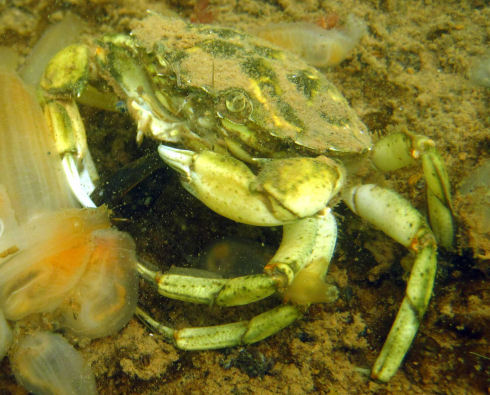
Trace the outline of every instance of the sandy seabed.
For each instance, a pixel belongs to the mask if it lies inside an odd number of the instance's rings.
[[[341,24],[350,12],[365,20],[369,30],[350,56],[339,65],[322,71],[336,84],[371,131],[384,135],[404,128],[433,138],[447,165],[453,191],[457,230],[455,251],[440,251],[434,295],[418,334],[398,374],[386,385],[369,380],[367,374],[382,346],[403,295],[406,250],[363,223],[344,207],[339,207],[339,241],[329,274],[340,290],[340,298],[333,304],[311,306],[303,319],[269,339],[250,346],[216,351],[182,352],[151,334],[135,318],[116,336],[78,344],[86,360],[92,365],[100,394],[215,393],[289,393],[439,393],[462,394],[488,393],[490,349],[488,343],[490,308],[488,279],[489,237],[489,87],[474,75],[480,61],[489,56],[490,8],[483,0],[453,1],[283,1],[148,1],[18,1],[0,1],[0,45],[13,47],[23,60],[48,25],[59,20],[68,12],[78,15],[88,24],[85,34],[101,34],[114,31],[127,32],[132,21],[144,17],[147,9],[198,21],[245,29],[272,22],[333,20],[338,16]],[[124,207],[119,210],[132,221],[124,228],[134,234],[140,255],[167,270],[171,265],[185,266],[193,263],[201,251],[214,241],[224,237],[253,240],[275,249],[280,239],[280,229],[249,228],[218,217],[182,190],[174,175],[163,169],[133,193],[145,193],[146,205],[138,204],[139,196],[130,197],[137,209],[129,214]],[[279,302],[275,300],[227,311],[160,299],[149,285],[141,284],[141,302],[157,318],[175,327],[199,326],[247,319]],[[93,134],[89,141],[104,175],[142,154],[134,144],[129,120],[111,120],[111,131],[103,127],[106,116],[84,108],[96,121],[87,131],[105,129],[104,135]],[[382,182],[412,200],[415,206],[424,211],[424,183],[419,166],[388,174]],[[16,384],[6,357],[0,367],[0,394],[21,394],[26,392]],[[479,170],[486,184],[479,185],[473,175]]]

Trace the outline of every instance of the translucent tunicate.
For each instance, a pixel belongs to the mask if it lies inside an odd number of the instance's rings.
[[[41,109],[35,98],[31,95],[22,82],[14,73],[0,71],[0,182],[6,189],[17,220],[19,224],[23,223],[39,213],[69,207],[74,207],[75,202],[68,187],[59,156],[57,155],[53,135],[49,130]]]
[[[47,125],[38,103],[28,91],[21,80],[12,72],[0,71],[0,292],[0,306],[7,320],[19,320],[31,314],[51,312],[59,308],[63,310],[65,317],[71,314],[72,320],[65,320],[74,331],[92,337],[102,336],[120,329],[130,318],[135,307],[137,280],[134,246],[131,237],[112,229],[108,211],[105,207],[85,209],[80,209],[71,194],[54,141],[54,137]]]
[[[106,208],[98,209],[68,209],[45,213],[18,227],[15,231],[9,232],[9,237],[17,241],[18,251],[4,259],[0,267],[0,306],[4,311],[6,318],[10,320],[17,320],[33,313],[50,312],[60,306],[69,292],[75,287],[84,273],[88,262],[95,247],[91,239],[91,233],[97,230],[111,227]]]
[[[226,239],[215,242],[204,251],[200,258],[199,264],[200,268],[211,272],[219,274],[224,277],[233,277],[261,273],[268,261],[273,255],[272,251],[258,243],[248,240],[226,238]]]
[[[113,334],[129,321],[135,310],[137,298],[138,281],[135,271],[136,259],[134,242],[128,234],[111,229],[106,229],[93,232],[91,242],[94,248],[85,272],[80,282],[69,297],[68,302],[63,309],[63,326],[70,328],[75,334],[95,338]]]
[[[13,371],[18,382],[29,391],[36,395],[63,395],[67,394],[74,395],[86,395],[97,394],[95,380],[90,368],[84,361],[79,353],[60,335],[47,332],[38,332],[24,338],[17,347],[10,359]]]
[[[254,32],[258,36],[267,40],[302,57],[306,62],[318,67],[333,66],[338,64],[348,56],[352,50],[358,43],[360,39],[367,31],[366,23],[352,15],[349,15],[344,28],[326,30],[314,24],[305,22],[296,22],[288,23],[270,24]]]

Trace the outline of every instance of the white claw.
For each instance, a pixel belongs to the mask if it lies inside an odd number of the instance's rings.
[[[260,193],[254,193],[250,191],[250,185],[255,181],[256,177],[248,167],[242,162],[229,156],[221,155],[208,150],[197,153],[191,151],[175,149],[161,145],[159,149],[159,154],[166,163],[183,175],[182,184],[189,192],[214,211],[219,214],[238,222],[259,226],[271,226],[282,225],[285,221],[277,219],[270,211],[266,201],[262,199]],[[290,215],[290,221],[295,219],[294,215]]]
[[[158,148],[159,155],[168,165],[181,174],[185,176],[187,180],[191,180],[191,166],[193,161],[194,153],[192,151],[173,148],[165,145],[160,145]]]

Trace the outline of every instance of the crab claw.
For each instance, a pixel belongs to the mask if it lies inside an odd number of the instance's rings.
[[[313,215],[323,209],[331,198],[336,194],[343,181],[343,171],[335,162],[323,157],[313,158],[292,158],[267,161],[257,176],[242,162],[230,156],[208,151],[196,152],[172,148],[164,145],[159,145],[159,154],[164,161],[182,175],[182,184],[189,192],[217,213],[235,221],[256,226],[273,226],[280,225]]]

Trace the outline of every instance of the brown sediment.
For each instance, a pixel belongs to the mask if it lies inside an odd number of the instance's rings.
[[[455,252],[440,253],[435,293],[419,332],[400,370],[387,385],[369,381],[365,372],[373,365],[404,292],[403,271],[399,263],[407,251],[369,228],[346,210],[340,208],[338,245],[330,271],[340,289],[340,298],[332,305],[313,305],[302,320],[269,339],[245,348],[204,352],[181,352],[148,333],[135,319],[118,335],[95,341],[81,350],[96,372],[99,393],[201,393],[205,392],[236,393],[486,393],[490,350],[484,329],[489,323],[487,265],[472,256],[484,247],[478,217],[472,205],[476,195],[456,193],[454,204],[459,225]],[[484,54],[490,12],[484,1],[432,2],[422,7],[410,2],[332,1],[322,8],[315,2],[246,0],[239,3],[217,0],[206,6],[215,23],[249,30],[259,24],[316,19],[327,13],[339,14],[341,24],[350,11],[367,21],[369,32],[346,60],[337,67],[323,71],[337,86],[371,130],[382,135],[405,128],[433,138],[447,164],[453,189],[489,154],[488,89],[471,83],[469,74],[473,61]],[[179,188],[177,179],[164,171],[155,175],[125,201],[132,204],[132,209],[122,208],[122,214],[132,220],[124,226],[134,233],[141,255],[167,269],[172,265],[191,265],[210,242],[225,236],[253,239],[276,247],[281,230],[244,227],[215,216]],[[121,0],[114,2],[69,3],[70,11],[87,20],[92,33],[127,30],[135,18],[143,18],[147,8],[163,13],[190,16],[200,1],[164,2]],[[248,318],[274,305],[275,300],[229,311],[192,306],[160,298],[150,286],[143,285],[141,301],[156,317],[173,326],[206,325]],[[53,1],[26,1],[17,2],[15,7],[4,5],[0,17],[0,35],[4,44],[14,47],[24,57],[42,32],[43,16],[57,20],[66,12]],[[91,117],[91,143],[106,173],[142,154],[135,147],[130,123],[85,108],[85,114]],[[381,178],[384,185],[399,190],[424,211],[424,179],[412,183],[406,181],[421,170],[415,167],[397,171]],[[25,393],[15,383],[6,358],[0,365],[0,388],[11,393]],[[384,259],[368,250],[378,249],[391,251]]]

